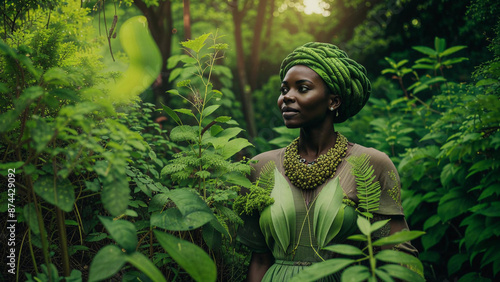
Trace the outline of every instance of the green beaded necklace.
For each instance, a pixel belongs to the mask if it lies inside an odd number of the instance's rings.
[[[337,139],[335,144],[327,153],[320,156],[314,161],[308,164],[298,153],[298,144],[299,138],[297,138],[288,145],[285,150],[284,166],[286,175],[295,186],[302,189],[313,189],[325,182],[329,178],[333,177],[338,166],[346,154],[347,148],[347,138],[337,132]]]

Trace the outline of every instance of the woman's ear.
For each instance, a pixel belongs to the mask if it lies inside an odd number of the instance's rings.
[[[329,109],[333,111],[339,107],[341,107],[340,106],[342,102],[340,96],[335,94],[330,94],[329,107]]]

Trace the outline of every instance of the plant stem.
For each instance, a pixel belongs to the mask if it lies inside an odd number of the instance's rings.
[[[373,250],[372,242],[371,238],[371,234],[370,233],[367,237],[368,243],[369,259],[370,263],[370,267],[372,275],[372,277],[376,277],[375,273],[376,267],[376,261],[374,257]]]
[[[27,182],[28,186],[32,192],[33,196],[33,200],[38,223],[39,227],[40,234],[44,259],[45,263],[48,269],[50,266],[50,260],[49,255],[48,244],[42,215],[39,206],[36,193],[35,193],[31,176],[27,176]],[[49,271],[48,270],[49,281],[53,281],[51,272]]]
[[[64,212],[58,207],[56,207],[57,222],[59,234],[61,252],[64,276],[66,277],[70,276],[70,267],[68,249],[67,236],[64,216]]]

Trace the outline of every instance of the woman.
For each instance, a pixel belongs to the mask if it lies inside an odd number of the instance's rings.
[[[334,124],[343,122],[358,113],[367,102],[371,89],[365,68],[349,58],[343,51],[331,44],[312,42],[299,47],[284,59],[280,68],[281,93],[277,101],[287,128],[300,128],[300,136],[285,148],[262,153],[253,159],[257,161],[250,177],[252,181],[256,180],[265,166],[270,163],[274,163],[278,172],[271,195],[275,202],[261,212],[245,217],[245,224],[240,233],[239,240],[253,251],[248,274],[248,281],[286,281],[303,268],[325,259],[335,257],[334,253],[322,250],[325,245],[344,242],[348,236],[356,233],[356,223],[357,214],[351,206],[343,204],[341,208],[337,205],[323,204],[340,183],[344,196],[344,203],[358,203],[355,178],[351,172],[351,165],[345,160],[352,156],[368,155],[381,188],[380,203],[374,220],[391,219],[388,225],[378,232],[377,236],[385,236],[408,228],[404,216],[400,200],[400,183],[396,169],[386,154],[371,148],[348,142],[346,138],[334,130]],[[319,215],[335,215],[330,222],[320,221]],[[410,252],[414,252],[414,248],[408,243],[397,247]],[[335,280],[334,276],[325,279]]]

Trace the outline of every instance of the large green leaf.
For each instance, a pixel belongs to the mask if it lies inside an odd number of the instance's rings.
[[[65,179],[60,180],[54,183],[54,177],[49,175],[41,177],[34,183],[34,189],[36,193],[46,201],[58,207],[62,210],[66,212],[70,212],[72,210],[75,199],[74,193],[74,189],[69,180]]]
[[[221,106],[219,105],[213,105],[206,107],[203,111],[202,113],[203,117],[209,116],[211,114],[215,111]]]
[[[41,152],[51,140],[53,136],[56,129],[50,125],[46,123],[44,119],[37,118],[33,120],[29,121],[30,132],[31,134],[33,145],[37,153]]]
[[[460,188],[456,188],[443,196],[440,200],[439,205],[437,210],[437,214],[438,214],[444,223],[464,213],[473,206],[475,202],[473,198]]]
[[[434,58],[438,55],[437,54],[436,50],[434,50],[428,47],[424,46],[414,46],[411,48],[419,52],[427,55],[433,58]]]
[[[89,277],[89,282],[103,280],[111,277],[114,275],[122,268],[126,261],[125,255],[118,246],[114,245],[108,245],[99,250],[92,261],[90,266]]]
[[[123,220],[114,220],[108,217],[98,216],[100,220],[103,224],[113,239],[124,249],[129,253],[134,252],[138,243],[137,235],[137,231],[135,225],[129,221]]]
[[[205,42],[207,39],[211,34],[209,33],[205,34],[204,34],[194,39],[186,41],[181,42],[181,45],[184,47],[191,49],[197,53],[199,53],[201,49],[205,46]]]
[[[447,263],[448,275],[451,276],[457,272],[462,268],[463,263],[467,261],[469,259],[468,258],[467,254],[461,253],[463,254],[456,254],[453,256],[451,258]]]
[[[155,230],[154,233],[159,243],[178,264],[196,281],[216,281],[217,276],[215,263],[211,259],[206,252],[198,246],[169,234]]]
[[[181,142],[183,141],[196,142],[198,135],[195,128],[191,126],[187,125],[181,125],[175,127],[171,130],[170,137],[173,142]]]
[[[404,281],[409,281],[416,282],[425,281],[425,279],[421,276],[415,272],[405,267],[399,265],[391,264],[387,264],[380,267],[383,270],[393,277],[400,279]]]
[[[145,274],[153,281],[158,282],[166,282],[165,278],[158,268],[145,256],[141,253],[139,252],[135,252],[131,254],[130,254],[125,257],[127,261]]]
[[[183,215],[179,209],[175,208],[171,208],[167,210],[160,213],[156,213],[152,215],[150,221],[152,226],[156,226],[167,230],[178,231],[184,231],[196,229],[204,225],[209,222],[213,219],[213,214],[208,213],[203,211],[194,211]]]
[[[336,245],[331,245],[324,248],[324,250],[326,250],[331,251],[336,253],[345,255],[349,256],[358,255],[364,255],[364,253],[358,248],[354,246],[345,244],[338,244]]]
[[[241,128],[236,127],[232,127],[223,130],[219,132],[214,136],[206,139],[206,143],[210,143],[213,145],[215,149],[219,149],[224,147],[230,139],[238,135],[242,130]]]
[[[339,183],[339,179],[337,176],[333,181],[329,181],[318,195],[315,205],[313,221],[313,227],[319,248],[322,248],[334,238],[341,229],[343,221],[343,209],[342,205],[343,191]]]
[[[295,225],[296,221],[295,206],[291,189],[288,183],[281,173],[275,168],[274,172],[275,182],[274,180],[275,185],[270,195],[275,201],[270,207],[272,221],[272,225],[275,230],[278,242],[284,251],[286,251],[289,245],[294,241],[293,238],[295,234]]]
[[[213,213],[199,195],[192,191],[187,189],[175,189],[177,190],[172,190],[167,193],[168,197],[176,204],[177,208],[171,208],[160,213],[156,213],[151,216],[151,225],[160,227],[169,230],[175,231],[190,230],[198,228],[216,218]]]
[[[369,277],[370,279],[370,272],[368,267],[363,265],[355,265],[346,269],[342,272],[341,279],[342,282],[353,282],[366,281]]]
[[[227,159],[239,152],[243,149],[249,146],[253,146],[247,139],[243,138],[237,138],[232,140],[231,140],[224,145],[225,146],[221,148],[221,154],[224,159]]]
[[[461,50],[465,48],[467,48],[467,46],[461,45],[457,46],[454,46],[447,49],[442,52],[441,52],[440,56],[443,57],[450,55]]]
[[[105,209],[113,216],[118,216],[124,213],[128,207],[130,190],[129,189],[129,184],[126,177],[116,177],[108,176],[103,184],[103,190],[101,196],[102,201]]]
[[[23,209],[23,213],[22,213],[24,218],[32,232],[37,235],[40,234],[40,229],[34,203],[30,203],[30,204],[25,205]]]
[[[355,262],[355,260],[349,259],[331,259],[322,262],[316,263],[304,269],[290,279],[290,282],[298,282],[315,281],[323,277],[325,277],[335,273],[344,269],[349,265]]]
[[[177,114],[169,107],[165,105],[163,105],[163,110],[175,121],[178,125],[182,124],[182,122]]]
[[[388,245],[397,244],[409,241],[417,238],[426,233],[422,231],[413,231],[403,230],[386,237],[384,237],[374,242],[373,243],[374,246],[381,246]]]
[[[383,250],[378,253],[375,256],[376,259],[379,260],[386,262],[395,263],[400,263],[404,265],[409,265],[413,268],[419,273],[423,274],[423,266],[420,260],[414,256],[407,254],[403,252],[392,250]]]

